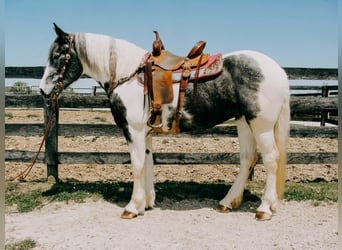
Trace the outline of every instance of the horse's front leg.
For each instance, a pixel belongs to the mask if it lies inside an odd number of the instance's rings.
[[[146,138],[146,142],[145,163],[145,167],[144,165],[145,171],[145,182],[146,202],[146,208],[149,209],[153,208],[155,204],[155,195],[154,182],[153,161],[152,137],[151,134],[150,136],[149,134]]]
[[[128,143],[132,168],[133,178],[133,190],[130,202],[129,202],[121,216],[121,218],[127,219],[131,219],[136,217],[140,214],[144,214],[146,203],[145,180],[145,156],[146,152],[145,131],[143,130],[139,131],[135,130],[131,130],[132,141]]]

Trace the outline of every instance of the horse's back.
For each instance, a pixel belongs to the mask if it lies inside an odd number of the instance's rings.
[[[235,61],[240,61],[239,64],[243,63],[247,65],[252,65],[260,70],[265,79],[269,80],[275,79],[278,81],[277,85],[283,85],[288,86],[288,81],[287,76],[285,72],[278,63],[268,56],[260,52],[255,51],[251,50],[240,50],[242,51],[237,51],[230,53],[224,55],[225,60],[231,58],[239,58]]]
[[[259,118],[263,117],[269,119],[277,117],[284,102],[288,102],[289,96],[289,85],[287,76],[285,72],[278,63],[268,56],[260,52],[248,50],[243,50],[230,53],[224,55],[225,66],[230,73],[233,81],[236,86],[236,88],[241,96],[239,99],[247,102],[246,106],[258,107],[258,116]]]
[[[285,72],[277,62],[270,57],[260,52],[255,51],[251,50],[240,50],[242,51],[237,51],[230,53],[224,55],[225,60],[231,58],[239,58],[241,64],[242,63],[254,65],[254,67],[259,69],[266,80],[273,80],[277,81],[276,85],[280,85],[288,87],[288,80],[287,76]]]

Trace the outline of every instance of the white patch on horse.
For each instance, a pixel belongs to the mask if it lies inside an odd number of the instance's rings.
[[[47,94],[51,93],[55,85],[54,84],[58,79],[58,74],[56,74],[56,69],[50,66],[49,62],[46,67],[42,78],[40,82],[40,88],[42,92]],[[52,78],[52,81],[47,82],[48,77]]]
[[[105,35],[86,33],[76,33],[76,49],[78,52],[84,68],[83,74],[90,76],[97,81],[104,87],[104,83],[111,81],[117,81],[122,78],[126,77],[136,70],[140,63],[142,58],[146,51],[127,41],[120,39],[115,39]]]

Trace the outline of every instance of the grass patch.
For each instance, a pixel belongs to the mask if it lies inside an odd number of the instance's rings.
[[[61,201],[70,202],[72,201],[78,203],[84,202],[85,199],[91,198],[94,200],[101,198],[99,195],[90,193],[85,190],[81,190],[77,189],[74,185],[69,186],[70,188],[63,190],[56,191],[64,184],[56,184],[52,186],[50,185],[47,187],[45,183],[18,183],[9,182],[6,183],[5,200],[5,205],[12,211],[14,207],[16,211],[21,213],[33,211],[35,209],[41,207],[44,203],[52,201]]]
[[[42,205],[42,204],[44,200],[42,196],[42,190],[39,186],[39,188],[33,187],[27,188],[28,183],[23,183],[7,182],[6,184],[5,197],[5,203],[6,207],[15,207],[15,208],[17,212],[28,212]],[[34,183],[33,186],[37,186]]]
[[[10,244],[6,244],[5,246],[5,250],[27,250],[35,248],[37,245],[37,244],[34,240],[28,239],[22,241]]]
[[[133,183],[129,182],[104,182],[86,183],[82,182],[68,183],[58,183],[53,185],[45,183],[20,183],[8,182],[6,186],[5,200],[6,208],[11,211],[15,208],[17,212],[26,212],[31,211],[44,205],[45,203],[53,201],[81,203],[88,199],[96,200],[103,199],[121,206],[126,205],[131,196]],[[225,183],[211,183],[179,182],[167,181],[160,183],[156,183],[155,188],[157,196],[156,202],[160,202],[165,198],[176,201],[180,201],[188,199],[208,199],[219,200],[223,198],[231,186]],[[298,201],[311,200],[313,206],[317,206],[324,202],[337,202],[338,198],[338,186],[337,182],[307,182],[303,183],[286,183],[284,198],[289,201],[293,200]],[[250,181],[244,192],[244,201],[259,202],[263,192],[265,183]]]
[[[41,193],[39,190],[35,190],[29,193],[25,193],[13,195],[9,195],[6,199],[6,205],[12,206],[16,206],[18,212],[27,212],[31,211],[42,204],[41,199]]]
[[[338,182],[303,182],[301,183],[287,183],[285,193],[285,199],[288,200],[302,201],[307,200],[312,200],[314,205],[319,205],[319,202],[338,202]]]
[[[97,117],[99,116],[95,117],[94,116],[94,120],[101,122],[106,122],[107,120],[107,119],[103,117]]]
[[[12,119],[14,118],[14,115],[11,113],[6,113],[5,111],[5,118]]]
[[[98,200],[102,198],[102,195],[98,192],[91,192],[77,188],[77,186],[73,184],[67,188],[64,187],[59,184],[53,186],[50,190],[44,192],[43,195],[48,197],[48,196],[52,197],[53,200],[57,201],[61,201],[67,202],[72,201],[77,203],[81,203],[85,201],[87,199]]]
[[[39,118],[40,116],[41,115],[33,114],[29,114],[25,117],[30,118]]]
[[[161,143],[164,144],[168,144],[169,142],[169,140],[167,139],[163,139]]]
[[[318,205],[322,202],[338,202],[338,182],[326,182],[322,181],[320,182],[288,182],[285,184],[285,188],[284,199],[288,201],[302,201],[311,200],[313,205]],[[247,185],[247,189],[252,193],[257,195],[261,198],[263,191],[265,183],[261,182],[256,182],[252,181]]]

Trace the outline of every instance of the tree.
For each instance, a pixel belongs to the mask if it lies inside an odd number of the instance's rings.
[[[31,93],[31,89],[30,88],[27,84],[28,83],[24,82],[18,81],[17,83],[16,81],[10,89],[9,92],[16,93],[30,94]]]

